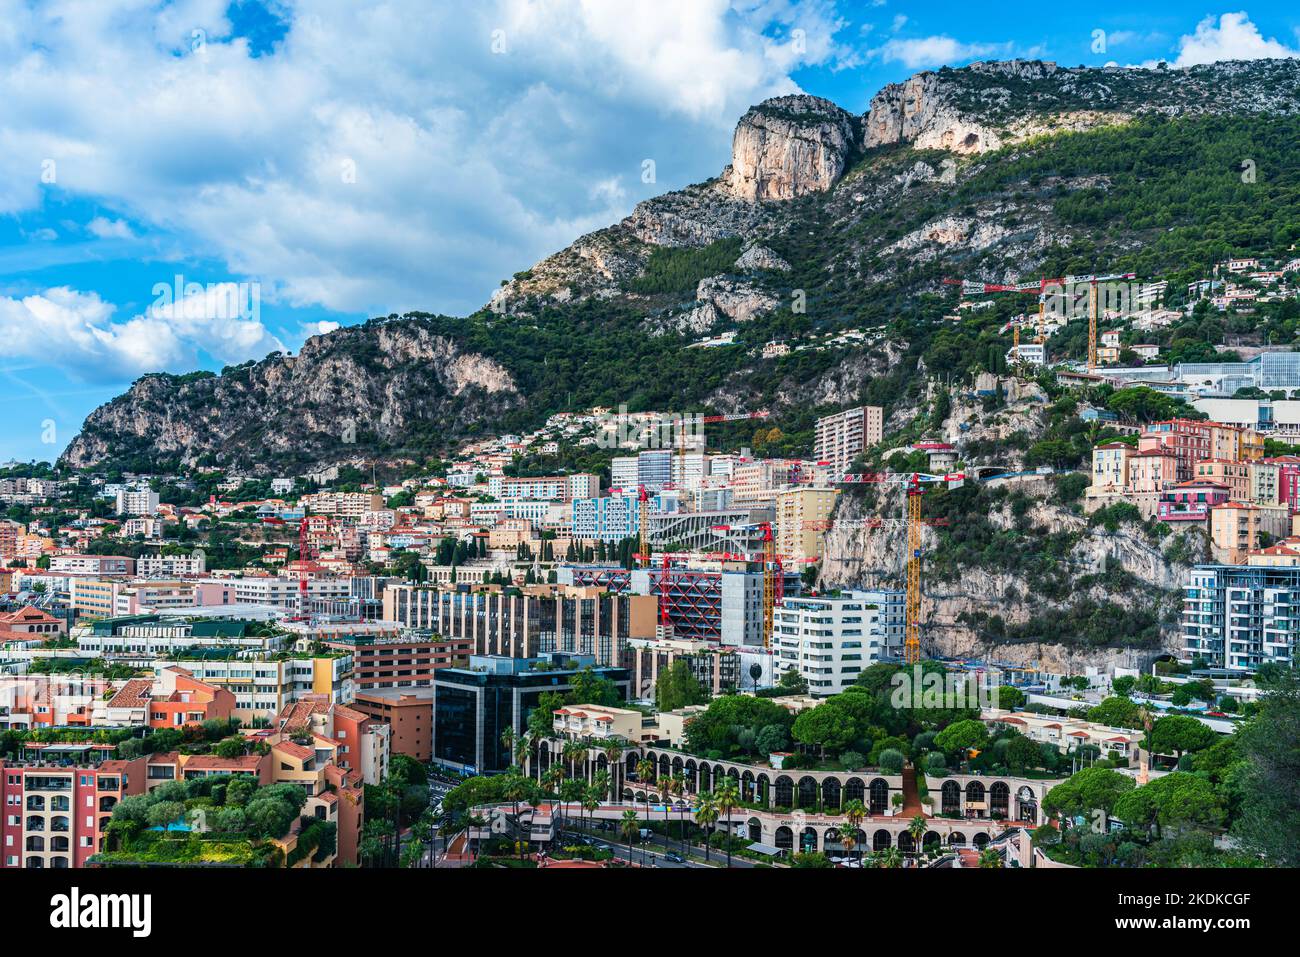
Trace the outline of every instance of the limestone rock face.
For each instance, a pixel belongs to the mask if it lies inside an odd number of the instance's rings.
[[[778,301],[771,295],[756,289],[748,284],[721,276],[715,276],[701,280],[697,287],[696,299],[711,304],[723,315],[736,322],[746,322],[777,307]]]
[[[920,149],[941,149],[958,153],[977,153],[1001,147],[1002,141],[998,134],[989,127],[966,117],[944,97],[944,86],[940,75],[928,72],[916,75],[903,82],[886,85],[872,100],[865,120],[864,147],[870,148],[907,142]]]
[[[217,375],[195,376],[150,375],[137,380],[127,392],[92,412],[60,460],[73,468],[91,467],[111,456],[138,453],[175,460],[190,468],[205,456],[261,474],[287,463],[302,465],[340,461],[365,441],[399,442],[425,429],[446,433],[461,423],[484,422],[515,407],[521,399],[513,377],[504,365],[431,331],[422,319],[410,318],[342,328],[307,340],[298,356],[277,355]]]
[[[733,138],[732,162],[721,178],[731,196],[749,202],[787,200],[810,193],[827,191],[839,180],[855,150],[858,124],[852,115],[824,99],[803,95],[793,95],[770,99],[749,110],[740,120]]]

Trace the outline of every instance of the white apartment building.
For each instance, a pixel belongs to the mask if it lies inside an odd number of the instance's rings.
[[[816,425],[815,458],[820,461],[828,461],[837,472],[844,472],[848,470],[854,458],[867,447],[875,445],[883,440],[883,408],[875,406],[862,406],[818,419]]]
[[[577,498],[590,498],[599,496],[599,477],[591,472],[563,476],[521,477],[491,476],[488,485],[489,494],[503,500],[571,501]]]
[[[231,603],[269,605],[285,608],[297,608],[300,583],[296,577],[272,577],[268,576],[224,579],[204,579],[203,583],[212,583],[227,587],[233,591],[233,599]],[[350,578],[315,578],[308,579],[308,600],[334,600],[345,599],[350,596]]]
[[[136,563],[136,574],[141,577],[173,577],[204,574],[206,570],[206,561],[202,554],[197,555],[140,557]]]
[[[115,496],[115,510],[117,515],[152,515],[157,512],[160,501],[159,494],[151,489],[145,488],[127,488],[119,489]]]
[[[886,653],[886,639],[882,621],[884,614],[879,606],[869,600],[866,592],[849,591],[834,597],[785,598],[774,612],[772,645],[774,680],[778,681],[786,671],[795,670],[806,679],[811,695],[827,696],[839,693],[854,683],[862,672]]]

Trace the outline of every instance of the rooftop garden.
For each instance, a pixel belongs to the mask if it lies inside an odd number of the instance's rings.
[[[92,858],[98,864],[226,864],[234,866],[279,866],[285,862],[277,846],[269,842],[288,836],[296,823],[300,823],[299,843],[290,866],[310,853],[322,859],[334,850],[335,824],[299,816],[308,796],[299,785],[281,784],[262,787],[248,776],[213,776],[164,783],[145,794],[126,797],[114,807],[104,851]]]

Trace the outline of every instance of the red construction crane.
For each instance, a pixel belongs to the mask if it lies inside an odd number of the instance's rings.
[[[1088,359],[1087,367],[1090,371],[1097,366],[1098,283],[1122,280],[1132,280],[1136,278],[1136,273],[1069,276],[1010,284],[990,284],[979,281],[945,278],[943,284],[961,286],[963,295],[975,295],[997,292],[1010,292],[1036,295],[1040,298],[1037,342],[1041,344],[1046,340],[1045,311],[1042,296],[1050,289],[1069,285],[1090,284],[1088,314],[1089,318]],[[1013,349],[1019,358],[1019,327],[1013,325]]]

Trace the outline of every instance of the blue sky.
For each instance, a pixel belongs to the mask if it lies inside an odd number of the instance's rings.
[[[728,160],[733,124],[746,107],[770,96],[804,89],[861,113],[879,87],[927,68],[1020,56],[1091,65],[1189,64],[1220,59],[1300,55],[1300,14],[1292,2],[1204,5],[1170,2],[1077,4],[799,0],[399,0],[376,4],[347,0],[0,0],[0,234],[0,398],[5,410],[0,459],[54,459],[88,412],[147,371],[214,370],[277,350],[296,351],[310,335],[372,316],[415,309],[465,314],[485,302],[499,280],[626,214],[642,199],[717,174]],[[656,182],[642,183],[643,160],[655,160]]]

